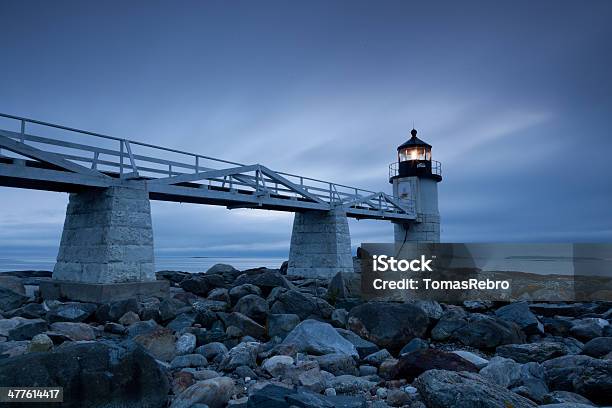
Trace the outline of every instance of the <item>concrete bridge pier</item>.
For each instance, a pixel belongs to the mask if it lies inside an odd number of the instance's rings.
[[[53,270],[52,280],[41,285],[41,292],[44,298],[65,298],[73,300],[96,302],[164,295],[168,289],[167,281],[156,281],[154,265],[153,234],[149,198],[145,183],[137,181],[125,181],[118,186],[98,189],[89,189],[82,192],[70,194],[57,262]]]
[[[288,275],[316,278],[331,278],[339,272],[354,272],[350,236],[347,217],[345,211],[338,209],[328,211],[313,211],[295,212],[288,265]]]

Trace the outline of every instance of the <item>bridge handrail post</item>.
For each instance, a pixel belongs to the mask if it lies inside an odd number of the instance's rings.
[[[123,172],[124,158],[124,139],[120,140],[120,164],[119,162],[120,168],[120,178],[124,177],[123,176],[124,170]]]
[[[25,134],[25,129],[26,123],[24,119],[22,119],[21,122],[21,127],[20,136],[21,134],[20,142],[23,143],[25,142],[24,138]]]

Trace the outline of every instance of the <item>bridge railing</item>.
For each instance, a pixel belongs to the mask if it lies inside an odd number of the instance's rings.
[[[107,135],[7,114],[0,113],[0,119],[13,122],[14,131],[4,131],[0,130],[0,134],[48,152],[58,154],[63,158],[114,177],[156,179],[175,178],[179,176],[204,174],[203,178],[186,183],[193,187],[233,191],[249,194],[266,194],[290,199],[319,201],[334,206],[343,206],[348,209],[385,214],[402,214],[414,212],[414,203],[404,202],[400,205],[386,194],[373,191],[283,172],[276,172],[259,165],[249,166],[236,162]],[[207,171],[235,169],[235,173],[227,172],[223,175],[215,175],[205,176]],[[35,133],[48,135],[41,137]]]

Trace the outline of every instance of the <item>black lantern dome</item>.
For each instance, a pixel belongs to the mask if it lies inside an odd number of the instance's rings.
[[[400,177],[410,177],[414,176],[427,178],[431,178],[437,181],[441,181],[441,171],[439,162],[432,160],[431,150],[432,146],[417,137],[417,129],[411,129],[411,138],[397,148],[398,156],[398,162],[390,165],[390,182],[393,178]]]

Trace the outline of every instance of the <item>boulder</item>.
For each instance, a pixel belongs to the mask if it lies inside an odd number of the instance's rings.
[[[13,317],[21,317],[31,319],[42,318],[46,315],[47,311],[43,305],[38,303],[27,303],[21,307],[8,312],[3,313],[8,318]]]
[[[168,362],[172,360],[176,354],[175,345],[175,336],[171,330],[159,327],[151,331],[144,332],[133,337],[133,341],[139,344],[143,347],[153,356],[157,359]]]
[[[234,304],[241,298],[250,294],[254,294],[260,296],[262,295],[261,289],[257,286],[252,284],[247,283],[239,285],[233,287],[229,290],[229,294],[232,304]]]
[[[180,282],[180,287],[184,290],[205,298],[212,289],[220,287],[225,287],[226,283],[222,275],[218,274],[197,274],[199,275],[194,275]]]
[[[455,354],[435,349],[421,349],[405,354],[401,355],[396,366],[392,373],[392,377],[398,379],[405,379],[410,382],[424,372],[428,370],[437,369],[441,369],[455,371],[461,371],[478,372],[478,368],[474,364]]]
[[[514,302],[500,308],[495,311],[495,315],[504,320],[516,323],[526,334],[540,334],[544,333],[544,328],[541,322],[537,318],[534,313],[532,313],[527,302]]]
[[[336,376],[343,375],[358,375],[358,370],[354,359],[351,355],[342,353],[332,353],[313,357],[315,361],[319,364],[320,369],[324,370],[331,373]]]
[[[0,319],[0,336],[6,337],[9,340],[28,340],[38,334],[47,330],[47,322],[41,319],[28,319],[20,317],[14,317],[10,319]]]
[[[568,354],[567,348],[562,344],[554,342],[537,342],[539,343],[516,344],[503,345],[496,348],[496,354],[502,357],[509,358],[519,363],[525,363],[533,361],[541,363],[541,362]]]
[[[582,341],[588,341],[597,337],[602,337],[604,328],[610,324],[607,320],[600,318],[584,318],[575,320],[570,330],[571,335]]]
[[[220,367],[223,371],[230,372],[241,366],[246,366],[252,368],[256,368],[257,356],[260,346],[260,344],[255,342],[244,342],[246,343],[241,343],[229,350],[229,351],[224,357],[220,365]]]
[[[545,361],[543,364],[546,374],[546,378],[548,385],[551,390],[558,390],[575,392],[584,396],[596,403],[606,405],[612,404],[612,394],[609,392],[612,388],[612,360],[606,360],[593,358],[585,355],[568,355]]]
[[[7,311],[12,310],[18,308],[28,301],[28,297],[23,294],[14,291],[6,287],[0,286],[0,311]]]
[[[238,312],[243,314],[256,321],[262,323],[266,321],[267,316],[269,312],[269,307],[267,301],[261,297],[257,295],[253,294],[249,294],[240,298],[237,302],[233,309],[234,312]]]
[[[186,368],[191,367],[195,368],[198,367],[204,367],[208,365],[208,362],[204,356],[200,354],[186,354],[184,355],[180,355],[176,357],[171,361],[170,365],[172,369]]]
[[[28,346],[28,352],[45,352],[49,351],[53,348],[54,344],[50,337],[43,333],[34,336]]]
[[[97,308],[96,304],[87,303],[71,302],[57,305],[51,308],[46,314],[45,318],[49,323],[60,322],[82,322],[86,320],[96,312]]]
[[[358,357],[358,353],[354,345],[339,334],[330,324],[309,319],[302,322],[293,329],[282,342],[283,345],[293,345],[299,351],[315,355],[319,355],[335,353],[347,354],[348,355]]]
[[[400,353],[400,355],[409,353],[416,350],[425,349],[429,348],[429,343],[425,340],[419,338],[415,338],[411,340],[400,350],[399,355]]]
[[[597,337],[592,339],[585,344],[582,352],[586,355],[597,358],[603,357],[612,351],[612,337]]]
[[[0,385],[14,387],[37,387],[43,385],[47,387],[63,387],[64,407],[70,408],[83,407],[99,408],[112,406],[142,408],[160,408],[166,406],[169,387],[166,376],[154,359],[143,350],[130,342],[125,348],[101,343],[71,343],[57,348],[53,352],[27,354],[11,358],[0,360]]]
[[[361,359],[362,358],[375,352],[379,350],[379,347],[375,344],[358,336],[358,335],[349,330],[338,328],[335,330],[344,338],[354,345]]]
[[[451,328],[450,321],[445,321],[444,316],[437,325],[444,324],[444,329],[440,330],[450,334],[446,339],[458,341],[465,345],[481,349],[492,349],[500,345],[507,344],[524,343],[524,336],[519,327],[514,323],[498,318],[477,313],[473,313],[464,319],[453,320],[452,331],[448,332]],[[433,335],[438,325],[432,331],[432,339],[441,340],[440,336]]]
[[[338,272],[331,280],[328,286],[327,296],[330,301],[335,302],[337,299],[354,298],[361,296],[361,274],[349,272]]]
[[[366,339],[393,352],[399,351],[407,342],[416,337],[422,337],[426,332],[429,322],[428,318],[421,308],[405,303],[370,302],[354,307],[350,312],[348,322],[349,329]]]
[[[291,356],[277,355],[271,357],[264,361],[262,365],[262,369],[267,372],[274,377],[279,377],[281,376],[294,365],[294,360]]]
[[[185,303],[177,299],[173,298],[167,298],[162,300],[159,306],[159,313],[161,321],[165,322],[169,321],[173,319],[178,315],[182,313],[191,311],[191,307]]]
[[[332,312],[331,319],[331,324],[335,326],[336,327],[345,328],[347,324],[348,320],[348,315],[349,315],[347,310],[340,308],[341,309],[336,309]]]
[[[341,375],[330,379],[328,382],[330,387],[334,388],[337,393],[342,394],[353,394],[368,392],[372,389],[376,387],[376,382],[371,381],[366,378],[359,377],[351,375]]]
[[[237,328],[241,331],[243,335],[247,335],[259,340],[265,339],[266,335],[266,329],[262,326],[247,316],[241,313],[234,312],[232,313],[219,313],[217,314],[224,324],[226,328],[233,326]]]
[[[438,341],[444,341],[450,339],[455,331],[466,325],[468,314],[460,307],[451,305],[447,307],[447,309],[440,318],[440,319],[431,332],[432,339]]]
[[[543,403],[548,404],[574,403],[587,405],[591,406],[595,405],[591,401],[584,397],[578,394],[567,391],[553,391],[544,396]]]
[[[194,351],[203,355],[206,359],[211,361],[216,359],[218,355],[219,356],[223,356],[228,353],[228,349],[223,343],[217,342],[210,342],[199,347]]]
[[[476,354],[469,351],[461,350],[455,350],[451,352],[453,353],[468,361],[476,366],[476,367],[480,369],[486,366],[489,362],[490,361]]]
[[[100,305],[95,312],[97,321],[102,323],[107,322],[117,322],[123,315],[129,311],[132,311],[138,314],[140,307],[139,302],[135,299],[128,299]]]
[[[198,404],[203,404],[211,408],[221,408],[225,407],[233,394],[235,385],[233,379],[226,377],[217,377],[206,380],[197,382],[186,389],[176,397],[169,408],[189,408],[194,407]]]
[[[277,299],[271,307],[270,312],[276,314],[297,314],[302,320],[310,317],[311,316],[317,316],[324,319],[329,319],[334,309],[331,305],[322,299],[309,294],[303,293],[297,290],[287,290],[287,291],[278,295]]]
[[[21,295],[26,296],[26,291],[22,279],[16,276],[12,276],[5,273],[1,273],[0,276],[0,288],[8,289],[16,293]],[[0,308],[0,310],[6,310],[1,308]]]
[[[284,339],[288,333],[292,330],[300,323],[300,319],[298,315],[294,314],[269,314],[267,318],[267,325],[268,335],[270,338],[277,337]]]
[[[119,317],[118,323],[123,325],[125,326],[129,326],[141,320],[138,314],[132,311],[127,311],[120,319]]]
[[[262,296],[267,296],[274,288],[279,287],[289,289],[294,289],[294,285],[292,284],[282,275],[278,271],[265,268],[256,269],[247,271],[235,280],[234,285],[241,285],[246,283],[258,286],[262,291]]]
[[[191,354],[195,349],[197,340],[195,335],[191,333],[185,333],[180,336],[176,342],[175,346],[177,355]]]
[[[522,364],[517,363],[512,360],[501,357],[495,357],[489,361],[489,364],[480,370],[480,375],[485,378],[498,385],[508,388],[517,393],[537,402],[542,402],[545,396],[549,391],[545,379],[545,372],[540,364],[533,362]]]
[[[429,319],[434,320],[439,320],[442,316],[444,311],[441,305],[437,301],[433,300],[417,300],[412,302],[411,302],[414,306],[418,307],[426,314]]]
[[[232,302],[231,301],[228,289],[224,288],[216,288],[211,290],[208,294],[207,299],[212,300],[222,301],[228,303]]]
[[[390,358],[392,358],[391,354],[385,349],[382,349],[363,358],[363,361],[368,364],[379,367],[378,366],[384,361]]]
[[[62,322],[58,322],[50,324],[50,330],[55,333],[58,333],[68,338],[73,341],[90,341],[96,339],[96,333],[90,325],[84,323]]]
[[[467,372],[458,372],[434,369],[425,372],[418,377],[414,384],[428,408],[444,408],[448,407],[459,408],[485,407],[490,408],[527,408],[536,407],[535,403],[500,386],[487,381],[478,374]]]

